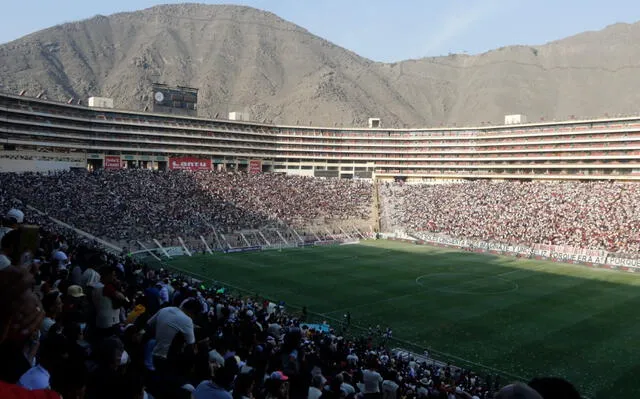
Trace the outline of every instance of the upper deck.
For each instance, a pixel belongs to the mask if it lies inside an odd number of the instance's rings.
[[[98,159],[107,155],[118,155],[128,161],[154,160],[160,162],[174,156],[191,156],[209,158],[215,164],[242,168],[251,159],[261,159],[267,170],[313,175],[351,175],[360,171],[360,177],[368,177],[373,173],[380,176],[409,176],[427,178],[596,178],[636,180],[636,171],[640,172],[640,117],[613,118],[578,121],[547,122],[500,126],[404,129],[385,129],[290,126],[184,117],[110,109],[98,109],[0,93],[0,137],[6,149],[85,154],[88,159]]]

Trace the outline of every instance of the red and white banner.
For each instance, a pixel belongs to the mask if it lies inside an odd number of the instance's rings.
[[[188,157],[181,157],[179,158],[169,158],[169,169],[174,170],[186,170],[190,171],[207,170],[211,170],[212,168],[211,159],[203,159]]]
[[[262,161],[260,160],[249,160],[249,173],[252,174],[257,174],[262,172]]]
[[[105,154],[104,161],[104,169],[113,170],[120,169],[122,168],[120,156],[106,155]]]

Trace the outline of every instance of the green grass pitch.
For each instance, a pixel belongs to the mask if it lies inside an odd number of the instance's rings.
[[[371,325],[392,326],[395,338],[416,345],[406,349],[433,348],[455,364],[485,371],[493,369],[510,373],[509,378],[528,378],[538,375],[565,377],[576,385],[584,395],[593,398],[636,397],[640,392],[640,381],[635,380],[640,371],[640,275],[556,263],[462,252],[446,249],[380,240],[336,247],[319,247],[247,253],[204,255],[177,258],[169,262],[170,266],[199,278],[214,280],[298,307],[304,306],[334,325],[349,311],[354,326],[367,327]]]

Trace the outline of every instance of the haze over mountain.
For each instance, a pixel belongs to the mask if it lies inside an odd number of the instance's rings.
[[[336,126],[364,126],[368,117],[381,117],[384,127],[473,125],[486,121],[501,123],[505,114],[522,113],[531,121],[603,116],[638,112],[640,105],[640,46],[640,24],[616,24],[597,32],[588,32],[543,45],[506,47],[478,55],[453,55],[412,60],[389,64],[374,62],[333,44],[271,13],[243,6],[182,4],[152,7],[141,11],[102,16],[48,28],[0,46],[0,83],[5,91],[28,89],[31,96],[46,88],[48,98],[60,100],[101,96],[114,98],[117,108],[140,110],[151,103],[151,81],[199,88],[199,115],[205,117],[226,116],[229,111],[247,112],[253,120],[292,124]]]

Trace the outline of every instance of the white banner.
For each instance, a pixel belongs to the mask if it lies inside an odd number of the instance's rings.
[[[576,262],[619,267],[640,268],[640,259],[630,259],[613,256],[602,250],[584,249],[567,245],[557,245],[535,244],[531,247],[526,245],[518,244],[517,245],[477,240],[455,238],[440,234],[425,232],[417,232],[414,236],[428,243],[468,249],[474,250],[478,249],[482,251],[492,252],[496,252],[509,255],[517,255],[527,257],[539,257],[564,262]]]
[[[611,256],[607,257],[606,264],[612,266],[619,267],[623,267],[636,269],[640,269],[640,259],[633,259],[618,257],[613,255],[609,255]]]

